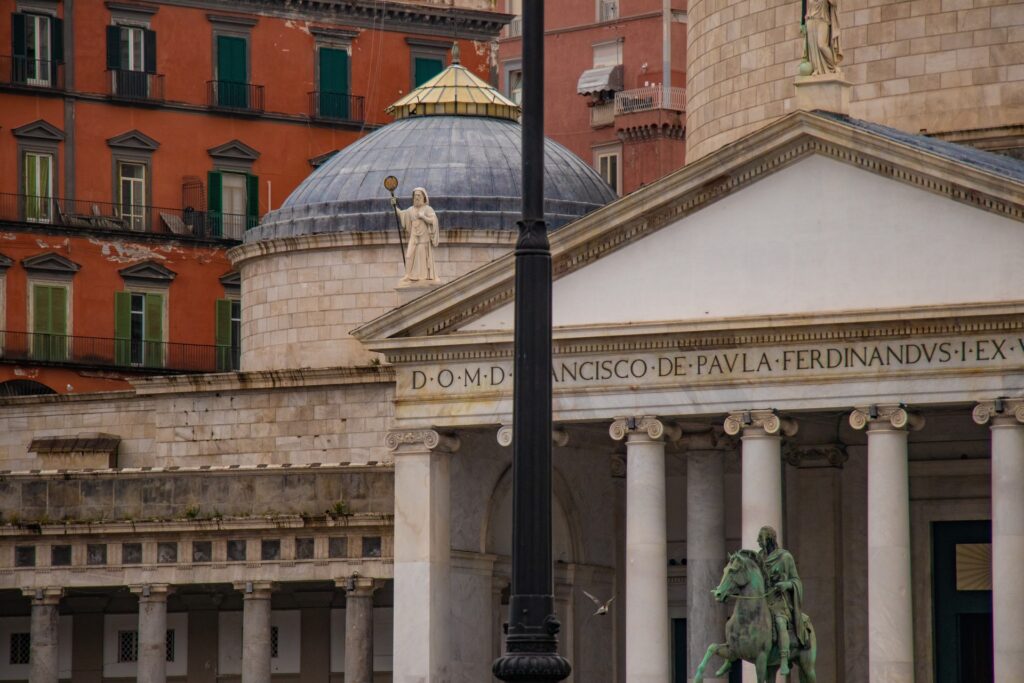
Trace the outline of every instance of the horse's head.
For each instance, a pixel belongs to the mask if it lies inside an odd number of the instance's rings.
[[[756,556],[751,550],[742,550],[730,554],[720,583],[712,592],[715,599],[722,603],[731,596],[739,594],[754,578],[755,573],[759,575]]]

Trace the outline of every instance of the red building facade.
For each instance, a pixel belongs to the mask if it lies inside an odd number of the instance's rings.
[[[0,8],[0,116],[0,317],[3,333],[0,392],[77,392],[124,388],[126,377],[147,372],[230,370],[236,367],[239,283],[223,255],[262,214],[275,207],[325,158],[386,121],[384,107],[447,65],[453,40],[459,41],[463,64],[484,76],[490,70],[488,45],[508,17],[461,2],[451,5],[308,2],[261,0],[138,2],[51,0],[2,0]]]
[[[684,165],[685,129],[686,6],[684,0],[670,0],[668,8],[661,0],[567,0],[546,4],[545,23],[545,133],[593,165],[622,196]],[[503,33],[499,43],[499,78],[502,92],[518,101],[521,75],[521,22],[517,16]],[[670,52],[670,78],[666,88],[663,49],[667,33]],[[521,0],[506,0],[505,11],[519,16]]]

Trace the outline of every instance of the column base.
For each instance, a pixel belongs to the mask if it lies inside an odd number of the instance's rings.
[[[806,76],[799,76],[795,78],[796,106],[799,109],[807,111],[819,110],[848,115],[850,110],[850,95],[851,85],[848,81],[844,80],[841,71],[833,74],[825,74]]]

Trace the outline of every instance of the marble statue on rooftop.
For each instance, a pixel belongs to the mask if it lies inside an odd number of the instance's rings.
[[[414,205],[403,210],[398,207],[397,201],[393,196],[391,201],[400,223],[408,238],[406,249],[406,272],[401,283],[424,282],[434,282],[438,281],[434,261],[434,249],[439,245],[439,223],[435,212],[429,205],[428,194],[424,188],[418,187],[413,190],[412,200]]]
[[[840,47],[838,15],[836,0],[806,0],[805,30],[805,60],[801,67],[801,75],[820,75],[838,72],[838,66],[843,57]],[[809,63],[810,73],[804,73]]]

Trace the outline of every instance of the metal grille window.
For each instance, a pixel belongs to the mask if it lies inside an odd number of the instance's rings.
[[[244,540],[229,540],[227,543],[227,561],[246,561],[246,552],[247,542]]]
[[[135,631],[119,631],[117,635],[117,655],[119,663],[128,663],[137,662],[138,658],[138,633]]]
[[[30,658],[31,644],[30,633],[10,633],[10,650],[9,663],[13,665],[22,665],[30,663]]]
[[[381,557],[382,551],[382,544],[381,537],[362,537],[362,557]]]
[[[276,560],[280,559],[280,540],[263,540],[261,543],[261,560]]]
[[[314,557],[314,538],[295,538],[295,558],[300,560],[313,559]]]
[[[55,545],[51,547],[51,566],[70,566],[72,562],[72,549],[70,545]]]
[[[279,654],[279,628],[276,626],[272,626],[271,629],[270,639],[271,643],[271,655],[272,659],[278,658]]]
[[[175,646],[175,632],[172,628],[166,631],[166,662],[174,662]]]
[[[347,537],[331,537],[329,540],[329,558],[343,558],[347,556]]]
[[[87,564],[92,565],[105,565],[107,562],[107,548],[106,544],[89,544],[87,547]]]
[[[162,542],[158,544],[157,553],[157,559],[158,563],[173,563],[177,562],[177,551],[178,553],[177,543],[173,542]]]
[[[140,564],[142,561],[142,545],[139,543],[127,543],[122,545],[122,564]]]
[[[33,567],[36,563],[36,550],[34,546],[15,546],[15,567]]]

